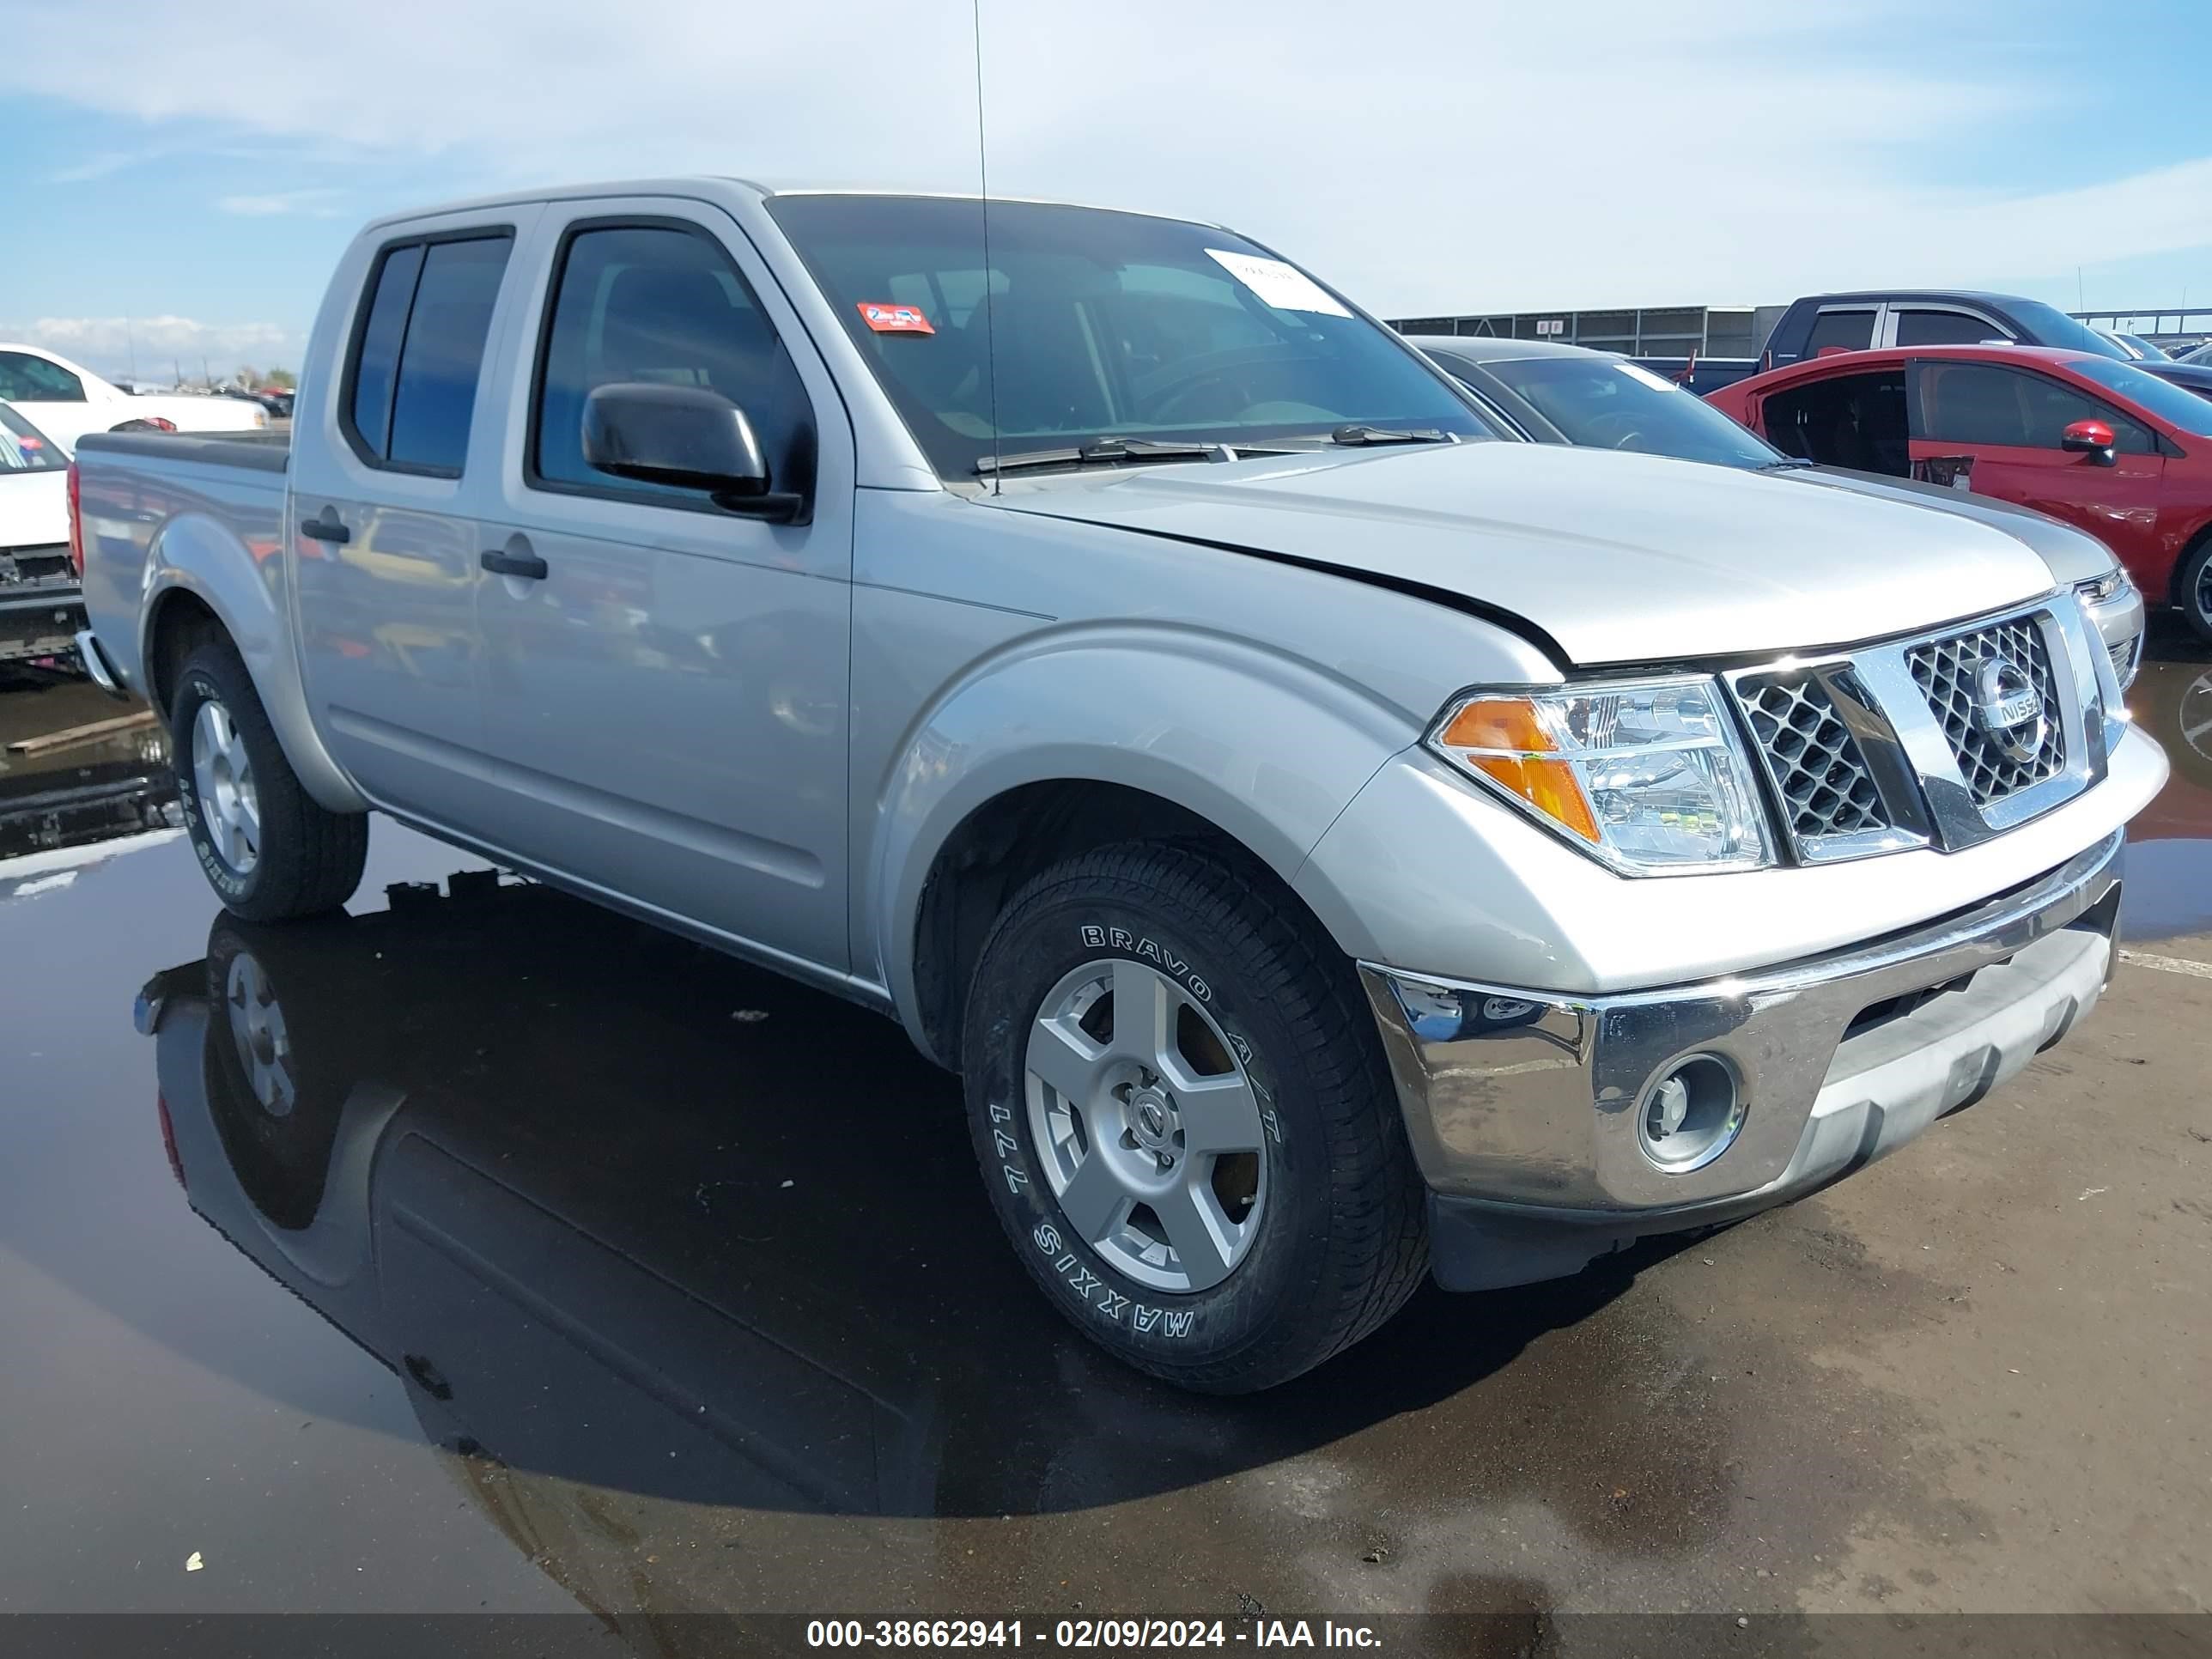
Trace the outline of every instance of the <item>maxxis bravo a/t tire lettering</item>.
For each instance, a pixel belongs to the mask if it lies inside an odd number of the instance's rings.
[[[358,886],[365,866],[368,831],[367,815],[333,813],[307,795],[289,763],[245,666],[228,641],[215,638],[194,648],[179,675],[168,719],[171,757],[188,835],[204,873],[228,909],[250,921],[273,921],[325,914],[342,908]],[[204,805],[194,765],[195,725],[210,704],[216,705],[249,763],[258,826],[249,867],[241,869],[217,843]]]
[[[1425,1198],[1376,1031],[1351,964],[1287,894],[1266,890],[1266,877],[1199,845],[1129,843],[1087,853],[1037,875],[1010,900],[983,945],[967,1006],[962,1059],[971,1132],[991,1202],[1018,1255],[1053,1304],[1085,1334],[1128,1364],[1190,1389],[1220,1394],[1255,1391],[1295,1377],[1369,1334],[1399,1309],[1425,1272]],[[1061,1143],[1039,1135],[1086,1113],[1048,1114],[1061,1095],[1030,1075],[1030,1039],[1052,994],[1127,962],[1160,975],[1191,1011],[1181,1030],[1219,1032],[1260,1107],[1261,1199],[1240,1258],[1216,1284],[1194,1290],[1172,1290],[1122,1243],[1139,1229],[1094,1242],[1069,1221],[1054,1182],[1066,1178]],[[1109,1137],[1121,1157],[1142,1158],[1162,1128],[1157,1107],[1139,1121],[1121,1101],[1174,1106],[1174,1066],[1156,1089],[1146,1070],[1078,1136],[1086,1160]],[[1126,1015],[1109,1008],[1102,1054]],[[1158,1156],[1171,1168],[1179,1148],[1164,1144]]]

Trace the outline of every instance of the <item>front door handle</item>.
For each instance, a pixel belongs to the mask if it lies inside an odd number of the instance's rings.
[[[301,520],[297,526],[300,533],[311,538],[327,543],[343,544],[350,541],[350,530],[334,518],[324,519],[311,518]]]
[[[483,569],[500,574],[534,580],[544,580],[549,575],[549,567],[544,558],[530,554],[514,554],[496,550],[488,550],[481,555],[480,562]]]

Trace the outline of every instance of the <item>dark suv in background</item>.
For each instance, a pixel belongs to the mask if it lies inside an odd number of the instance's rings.
[[[2061,348],[2127,362],[2130,354],[2121,345],[2047,303],[2021,297],[1965,290],[1926,289],[1837,293],[1801,297],[1791,304],[1771,331],[1759,362],[1761,372],[1839,350],[2002,343]]]

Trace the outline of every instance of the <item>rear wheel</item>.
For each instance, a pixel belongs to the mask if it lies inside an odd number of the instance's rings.
[[[1369,1333],[1399,1308],[1426,1267],[1423,1194],[1377,1036],[1350,963],[1291,899],[1238,864],[1196,848],[1134,843],[1091,853],[1044,872],[1014,896],[985,943],[970,995],[963,1043],[971,1129],[992,1200],[1020,1257],[1053,1303],[1087,1335],[1128,1363],[1192,1389],[1230,1394],[1266,1388],[1298,1375]]]
[[[2184,556],[2176,573],[2175,598],[2186,620],[2200,638],[2212,643],[2212,530],[2207,530]]]
[[[323,923],[258,929],[224,915],[212,927],[204,966],[210,1021],[204,1041],[204,1076],[214,1121],[244,1191],[268,1221],[288,1231],[305,1230],[319,1210],[345,1098],[358,1069],[359,1045],[351,1042],[360,998],[348,939],[350,920],[341,914]]]
[[[308,796],[285,757],[244,665],[228,640],[208,640],[192,651],[179,675],[169,719],[172,763],[185,812],[185,827],[204,872],[228,909],[250,921],[274,921],[322,914],[341,908],[358,886],[366,861],[367,816],[331,812]]]

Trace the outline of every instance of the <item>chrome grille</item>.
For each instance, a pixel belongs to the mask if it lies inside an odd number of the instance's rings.
[[[1737,681],[1736,692],[1763,755],[1770,777],[1784,805],[1792,834],[1800,842],[1892,827],[1892,821],[1861,751],[1823,682],[1811,673],[1750,675]]]
[[[2000,836],[2072,799],[2102,779],[2112,728],[2107,724],[2097,661],[2106,647],[2078,606],[2042,599],[1975,623],[1810,656],[1792,656],[1723,672],[1796,862],[1820,863],[1926,848],[1954,852]],[[1978,671],[1987,656],[2003,655],[2042,698],[2045,727],[2034,756],[2014,762],[1976,720]],[[2006,694],[2022,691],[2019,679],[2007,675]]]
[[[2064,740],[2058,690],[2039,619],[2032,615],[2012,617],[1976,630],[1915,647],[1906,654],[1909,669],[1948,742],[1976,806],[1984,807],[2056,776],[2065,764]],[[2041,697],[2045,723],[2043,738],[2034,755],[2024,762],[2011,759],[1975,720],[1975,674],[1984,661],[1993,656],[2004,656],[2026,673]]]

